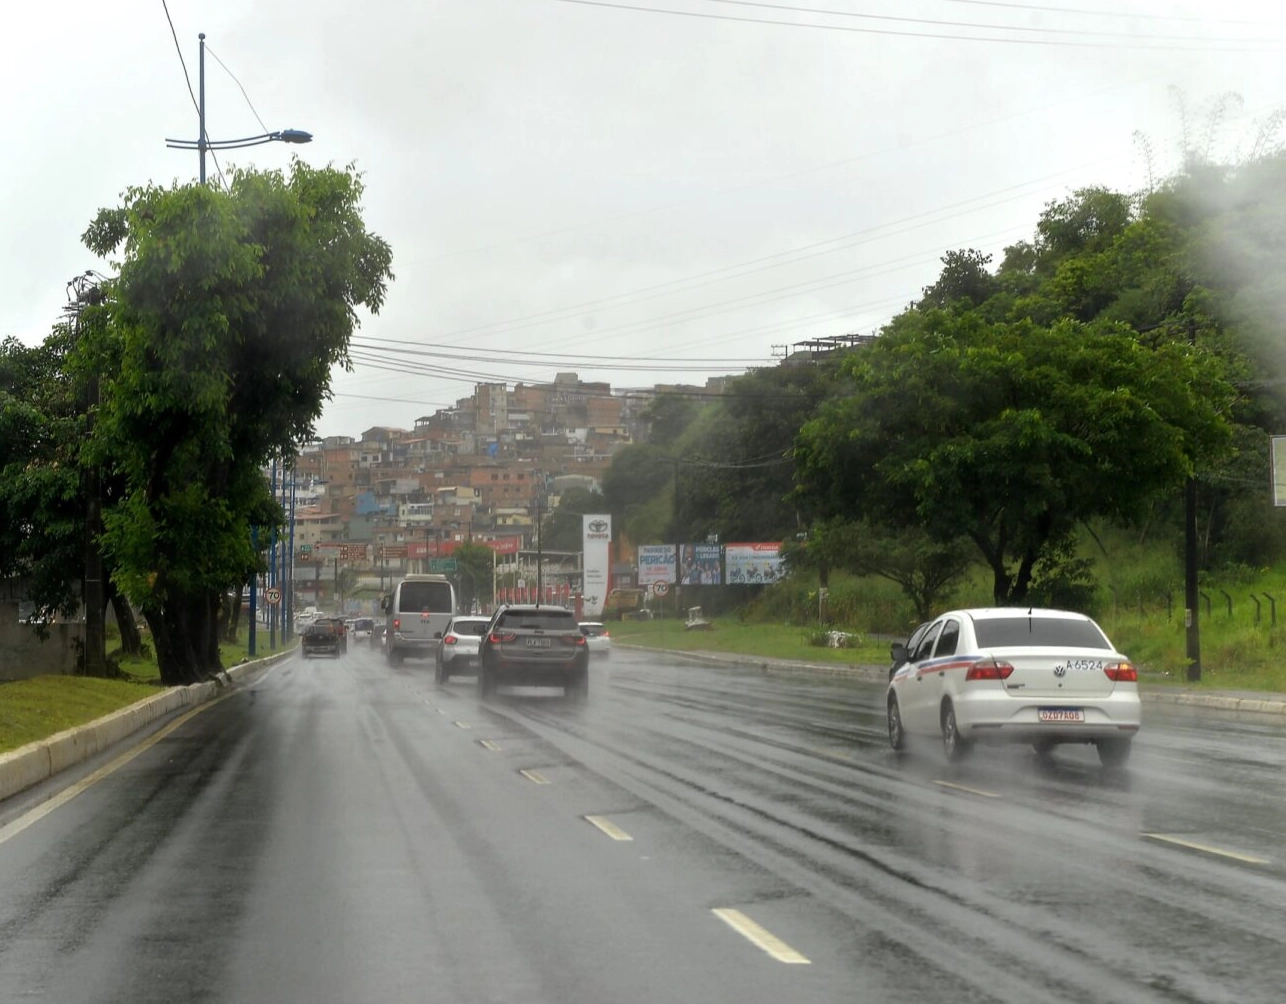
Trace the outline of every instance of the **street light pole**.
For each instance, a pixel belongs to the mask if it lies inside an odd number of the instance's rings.
[[[193,141],[167,138],[166,143],[169,148],[197,150],[199,159],[199,180],[202,185],[207,184],[206,153],[211,150],[221,150],[238,149],[276,141],[294,144],[310,143],[313,135],[303,130],[287,129],[230,140],[210,141],[207,136],[206,125],[205,51],[205,33],[199,33],[199,64],[198,107],[199,133],[197,140]]]

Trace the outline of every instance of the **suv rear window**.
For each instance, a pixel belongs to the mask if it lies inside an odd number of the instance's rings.
[[[578,626],[571,611],[550,609],[537,611],[506,611],[501,613],[497,622],[498,626],[531,630],[578,630]]]
[[[401,589],[399,603],[399,611],[407,612],[452,613],[452,590],[450,584],[445,582],[403,582]]]
[[[1111,645],[1096,625],[1089,621],[1074,619],[1033,617],[1020,615],[1011,617],[980,619],[973,621],[978,645],[984,648],[1026,646],[1110,649]]]

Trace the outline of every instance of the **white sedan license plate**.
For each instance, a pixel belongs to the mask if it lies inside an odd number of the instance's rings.
[[[540,647],[544,648],[551,647],[552,643],[551,639],[545,638],[528,638],[525,643],[530,647]]]
[[[1039,721],[1055,723],[1070,722],[1084,722],[1085,718],[1083,709],[1077,708],[1039,708],[1038,713]]]

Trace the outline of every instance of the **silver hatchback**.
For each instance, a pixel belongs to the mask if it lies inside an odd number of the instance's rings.
[[[489,618],[477,616],[459,616],[452,619],[447,625],[436,653],[435,678],[438,683],[447,683],[453,674],[476,671],[478,665],[479,645],[489,623]]]

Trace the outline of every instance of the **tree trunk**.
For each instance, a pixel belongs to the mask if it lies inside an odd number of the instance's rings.
[[[239,587],[231,596],[231,603],[230,608],[227,612],[227,628],[223,640],[235,644],[239,630],[241,611],[243,604],[243,589]]]
[[[126,655],[137,657],[142,655],[142,639],[132,608],[127,600],[108,578],[106,585],[108,599],[113,609],[121,640],[121,652]]]

